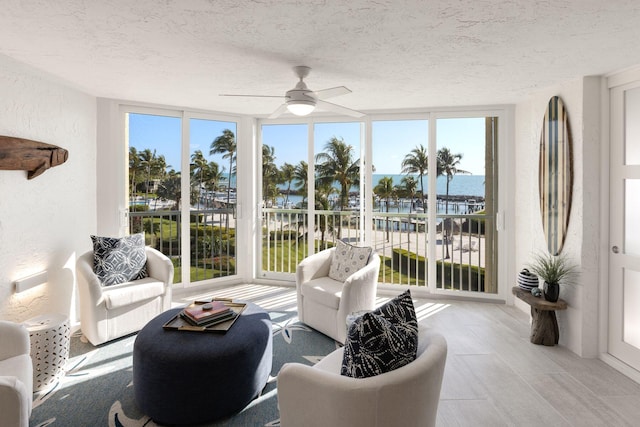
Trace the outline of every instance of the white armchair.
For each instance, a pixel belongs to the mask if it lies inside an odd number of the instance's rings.
[[[103,286],[93,270],[93,250],[84,254],[77,260],[78,285],[80,305],[81,327],[83,333],[93,345],[98,345],[110,340],[138,331],[149,321],[157,315],[171,308],[172,288],[174,273],[174,268],[170,259],[160,252],[150,247],[146,247],[147,269],[149,277],[107,287]]]
[[[412,362],[398,369],[368,378],[353,378],[340,375],[344,348],[337,349],[313,366],[287,362],[281,369],[277,377],[277,391],[281,427],[303,426],[308,427],[323,426],[342,427],[401,426],[405,427],[420,426],[435,426],[439,400],[447,353],[447,345],[443,336],[428,329],[419,328],[417,358]]]
[[[33,378],[33,367],[30,355],[30,339],[28,331],[23,325],[5,321],[0,321],[0,377],[0,425],[23,427],[28,427],[32,408]]]
[[[380,256],[372,251],[366,266],[352,274],[343,283],[328,277],[332,258],[335,248],[330,248],[305,258],[297,267],[296,274],[297,305],[299,320],[304,323],[343,344],[346,337],[346,317],[353,312],[374,309],[380,263]]]

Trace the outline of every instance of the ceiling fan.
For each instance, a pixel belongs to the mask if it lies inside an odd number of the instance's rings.
[[[219,94],[223,96],[256,97],[284,98],[285,102],[272,113],[268,118],[277,118],[287,110],[295,115],[301,116],[305,116],[314,111],[316,107],[337,113],[359,118],[364,116],[364,113],[325,101],[325,99],[351,93],[349,89],[344,86],[340,86],[317,91],[313,91],[309,89],[303,79],[309,75],[311,68],[306,66],[294,66],[293,70],[299,80],[294,88],[286,92],[284,96],[272,95],[249,95],[227,94]]]

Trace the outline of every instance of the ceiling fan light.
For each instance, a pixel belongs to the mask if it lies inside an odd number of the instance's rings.
[[[313,101],[299,100],[289,101],[287,104],[287,109],[293,114],[299,116],[305,116],[311,113],[315,108],[315,104]]]

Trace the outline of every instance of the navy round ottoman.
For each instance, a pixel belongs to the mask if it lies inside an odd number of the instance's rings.
[[[150,321],[137,335],[133,351],[133,380],[135,399],[140,410],[159,424],[193,424],[209,422],[230,416],[240,411],[259,394],[266,384],[272,368],[272,328],[269,315],[257,305],[248,303],[244,311],[229,330],[223,334],[203,332],[164,330],[162,326],[176,315],[182,309],[173,309],[165,312]]]

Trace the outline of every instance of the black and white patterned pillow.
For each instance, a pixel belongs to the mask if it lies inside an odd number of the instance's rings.
[[[391,371],[412,362],[416,358],[418,343],[418,326],[414,306],[408,290],[374,311],[357,318],[350,326],[345,343],[341,374],[347,376],[355,378],[365,378]]]
[[[109,286],[127,282],[132,280],[136,280],[148,277],[146,262],[145,242],[143,233],[140,233],[119,238],[91,236],[93,244],[94,260],[94,272],[100,280],[103,286]]]
[[[361,247],[350,245],[338,240],[337,243],[336,248],[333,254],[330,266],[329,277],[335,280],[343,282],[351,275],[362,268],[367,265],[372,249],[371,247]]]

